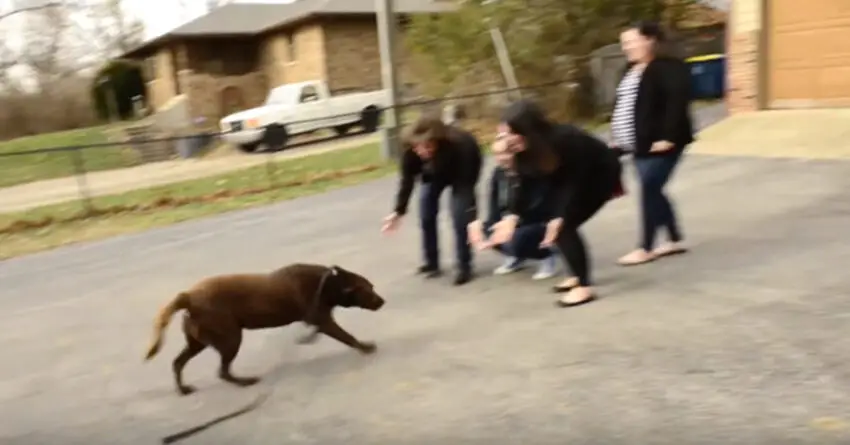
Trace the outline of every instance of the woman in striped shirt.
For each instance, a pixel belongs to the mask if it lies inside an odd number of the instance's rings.
[[[643,264],[661,257],[686,252],[682,242],[683,238],[673,205],[665,194],[664,189],[687,146],[694,140],[690,112],[690,76],[686,64],[680,60],[657,55],[657,47],[664,39],[663,32],[656,23],[643,22],[629,28],[621,34],[621,46],[630,64],[618,87],[611,126],[613,139],[612,147],[633,156],[641,187],[640,201],[642,229],[637,248],[617,260],[623,266]],[[669,242],[655,246],[656,232],[665,227],[669,237]]]

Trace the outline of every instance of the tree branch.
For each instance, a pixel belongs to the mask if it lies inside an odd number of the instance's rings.
[[[38,11],[54,7],[60,6],[60,2],[51,2],[40,5],[20,8],[6,13],[0,14],[0,21],[21,13]]]

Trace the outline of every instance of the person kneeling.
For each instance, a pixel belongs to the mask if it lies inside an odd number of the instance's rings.
[[[484,222],[477,220],[470,224],[468,231],[471,244],[478,249],[492,248],[506,256],[505,262],[493,271],[495,275],[505,275],[521,269],[527,260],[539,260],[538,270],[531,279],[538,280],[548,279],[556,275],[557,269],[555,251],[551,248],[540,247],[546,232],[546,223],[552,217],[544,201],[546,183],[540,180],[530,179],[520,179],[511,168],[511,155],[504,151],[504,144],[497,143],[491,148],[498,164],[492,172],[490,183],[488,218]],[[494,226],[509,212],[509,203],[513,193],[527,194],[527,198],[520,201],[528,203],[521,216],[521,221],[511,239],[507,242],[496,245],[488,242],[487,238],[492,234]]]

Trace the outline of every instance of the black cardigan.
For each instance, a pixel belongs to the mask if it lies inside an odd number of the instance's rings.
[[[433,183],[440,186],[451,186],[456,197],[462,200],[470,221],[474,220],[477,215],[475,188],[479,178],[482,165],[482,156],[480,147],[475,137],[467,131],[451,126],[447,138],[439,142],[433,158],[430,163],[426,163],[411,149],[405,149],[401,161],[401,175],[394,208],[395,213],[403,216],[407,211],[409,201],[416,179],[420,178],[423,183]]]
[[[583,195],[600,196],[602,200],[609,198],[614,192],[620,177],[621,169],[617,153],[609,148],[605,142],[577,127],[567,124],[554,126],[547,140],[558,164],[554,171],[544,175],[535,164],[532,156],[515,155],[516,170],[522,175],[530,174],[534,176],[543,175],[550,181],[550,195],[547,200],[550,204],[554,217],[563,216],[570,207],[579,203]],[[528,205],[522,196],[515,196],[511,201],[510,212],[516,216]]]
[[[681,153],[687,145],[694,141],[693,126],[689,107],[691,99],[691,80],[688,65],[676,58],[658,57],[648,64],[641,76],[635,108],[634,122],[636,138],[635,157],[663,156]],[[653,143],[662,140],[673,142],[675,149],[666,152],[650,153],[650,149]]]

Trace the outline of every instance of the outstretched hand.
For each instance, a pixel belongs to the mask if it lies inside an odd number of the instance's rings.
[[[401,224],[402,219],[402,215],[394,212],[389,215],[383,219],[383,224],[381,228],[381,232],[385,234],[395,232]]]
[[[540,244],[540,248],[548,248],[553,247],[560,233],[563,223],[563,218],[556,218],[551,220],[547,223],[544,237]]]
[[[517,223],[516,217],[511,216],[507,216],[493,226],[493,229],[489,240],[492,245],[499,245],[507,243],[513,238]]]
[[[491,243],[487,239],[483,227],[483,223],[478,219],[467,225],[467,232],[468,242],[475,250],[484,250],[491,247]]]

